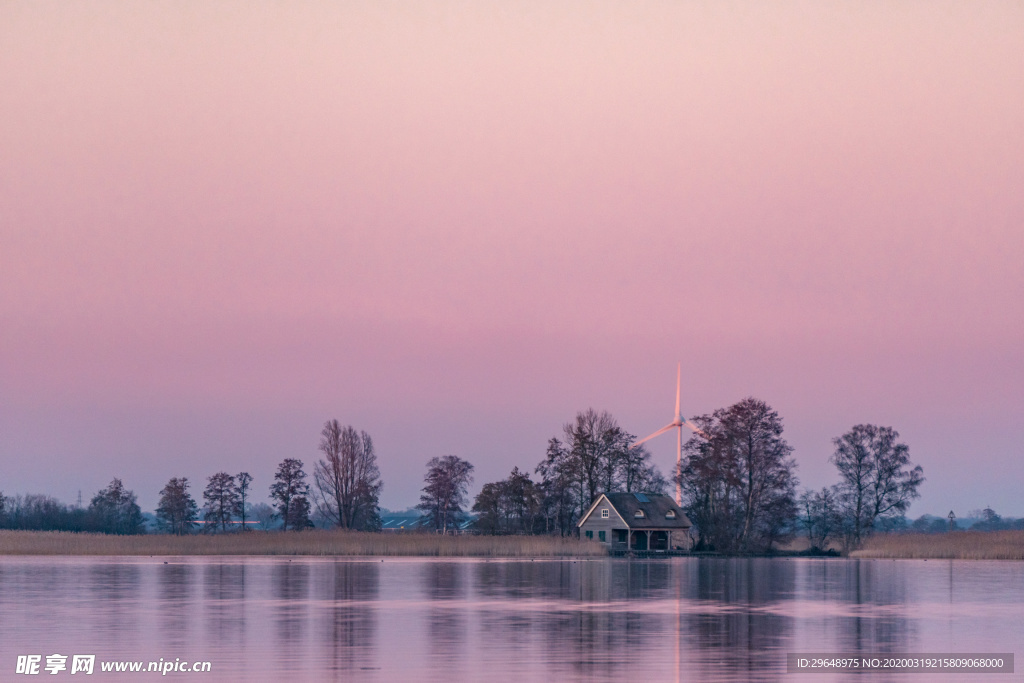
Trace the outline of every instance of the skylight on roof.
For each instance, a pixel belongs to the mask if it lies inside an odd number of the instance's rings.
[[[642,503],[649,503],[650,501],[646,495],[642,493],[634,493],[636,500]]]

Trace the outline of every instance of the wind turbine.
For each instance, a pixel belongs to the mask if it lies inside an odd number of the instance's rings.
[[[672,429],[677,429],[677,471],[681,463],[682,441],[682,430],[683,425],[705,438],[709,438],[707,434],[691,422],[682,416],[680,410],[680,390],[681,362],[677,366],[677,387],[674,419],[671,423],[650,435],[633,443],[630,448],[634,448]],[[681,484],[676,480],[676,504],[681,506],[682,500]]]

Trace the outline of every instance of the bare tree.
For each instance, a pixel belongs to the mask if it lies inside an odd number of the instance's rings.
[[[919,496],[917,489],[924,480],[922,467],[911,464],[909,457],[909,446],[898,441],[900,435],[890,427],[881,427],[861,423],[833,441],[836,449],[830,460],[838,469],[841,479],[838,488],[845,523],[848,527],[851,543],[858,546],[863,537],[871,532],[886,517],[904,513],[912,500]]]
[[[799,499],[800,516],[798,522],[805,529],[811,549],[827,550],[829,541],[841,532],[842,520],[839,508],[838,494],[835,487],[830,488],[825,487],[818,491],[806,490]]]
[[[566,535],[574,530],[575,521],[600,493],[620,491],[635,492],[641,491],[661,493],[667,484],[658,469],[650,463],[650,454],[645,447],[630,448],[636,437],[620,428],[613,416],[606,411],[598,412],[591,408],[577,413],[574,420],[564,425],[562,438],[555,437],[549,440],[546,458],[534,470],[542,476],[540,486],[544,494],[544,515],[547,529]]]
[[[557,438],[550,438],[545,458],[534,471],[541,476],[540,488],[542,495],[542,513],[544,521],[545,533],[557,533],[561,536],[571,535],[574,523],[581,511],[586,494],[584,487],[575,470],[569,452]]]
[[[176,535],[183,535],[188,533],[193,529],[198,513],[198,508],[196,502],[188,492],[189,485],[186,477],[172,478],[162,490],[156,514],[158,521],[163,528]]]
[[[298,530],[311,527],[309,497],[309,487],[305,480],[307,474],[302,470],[303,462],[297,459],[287,458],[281,463],[275,476],[275,482],[270,488],[271,498],[277,502],[277,509],[278,515],[282,522],[282,527],[285,532],[289,529]]]
[[[782,422],[777,412],[758,399],[748,398],[732,406],[693,419],[706,436],[693,436],[684,446],[685,459],[677,475],[684,494],[687,510],[699,529],[701,544],[728,551],[749,551],[769,549],[773,541],[780,539],[788,525],[796,516],[796,463],[790,456],[792,449],[782,437]]]
[[[358,434],[352,426],[342,427],[337,420],[329,420],[323,427],[319,448],[325,457],[315,465],[314,478],[316,486],[316,506],[321,515],[336,526],[348,529],[369,530],[378,530],[380,526],[378,499],[382,484],[371,437],[365,431]]]
[[[203,494],[204,500],[204,520],[208,525],[207,530],[215,530],[219,527],[222,532],[226,531],[234,513],[239,505],[239,501],[235,477],[225,472],[219,472],[208,478],[208,484]]]
[[[235,476],[236,484],[235,489],[237,504],[234,512],[240,519],[242,532],[247,529],[248,503],[250,485],[253,478],[249,473],[243,471]]]
[[[436,529],[446,535],[449,525],[457,522],[466,501],[468,485],[472,480],[471,472],[474,468],[472,464],[454,455],[446,455],[442,457],[434,457],[427,464],[428,468],[420,504],[417,507],[425,511]]]

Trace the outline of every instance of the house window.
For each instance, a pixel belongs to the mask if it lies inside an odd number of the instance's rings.
[[[668,510],[666,513],[666,518],[670,519],[674,519],[676,518],[676,514],[674,510]]]
[[[635,518],[642,518],[645,516],[643,510],[637,510],[635,513]]]
[[[601,518],[605,519],[609,518],[609,511],[607,508],[603,508],[602,510],[601,508]]]
[[[600,530],[598,533],[599,540],[602,542],[606,542],[606,533],[604,530]]]
[[[593,531],[591,530],[587,530],[585,533],[587,538],[590,539],[594,538],[593,537]]]

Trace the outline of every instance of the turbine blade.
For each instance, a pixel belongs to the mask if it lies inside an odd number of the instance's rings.
[[[675,417],[678,421],[681,417],[680,410],[680,388],[681,366],[681,362],[677,364],[677,390],[676,394]]]
[[[673,423],[666,426],[652,434],[633,443],[629,448],[634,448],[645,442],[654,438],[668,431],[677,427],[676,423]]]
[[[688,420],[683,420],[683,424],[684,424],[694,432],[698,434],[704,438],[710,440],[710,436],[698,427]]]

